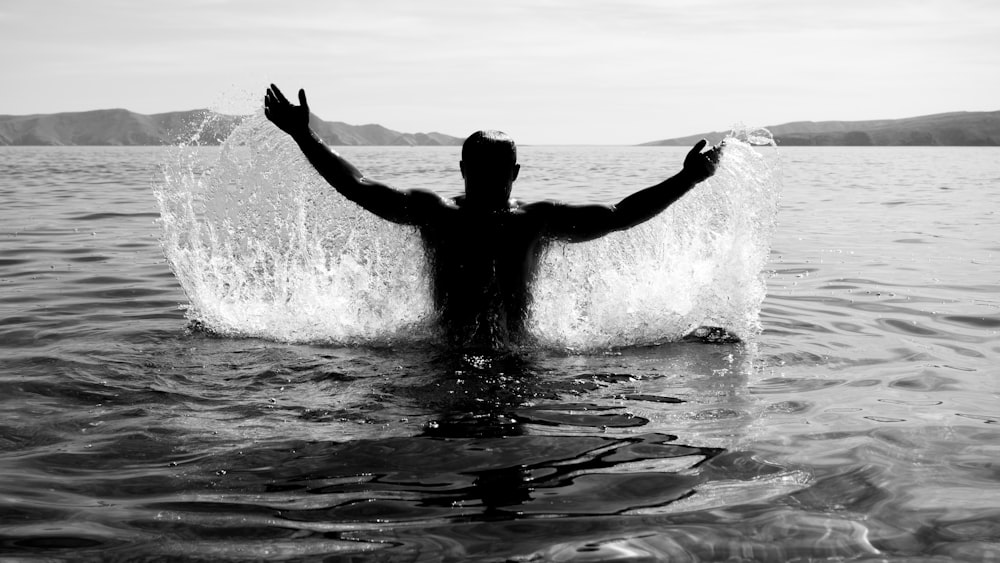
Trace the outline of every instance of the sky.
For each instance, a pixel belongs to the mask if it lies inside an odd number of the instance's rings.
[[[734,125],[763,126],[798,121],[855,120],[911,117],[948,111],[1000,111],[1000,2],[993,0],[614,0],[513,0],[485,2],[476,0],[143,0],[2,0],[0,14],[0,114],[15,115],[122,108],[145,114],[202,108],[245,114],[259,108],[268,83],[276,83],[291,97],[304,87],[312,111],[325,120],[356,124],[377,123],[401,132],[438,132],[463,137],[478,129],[503,129],[521,144],[631,144],[728,129]]]

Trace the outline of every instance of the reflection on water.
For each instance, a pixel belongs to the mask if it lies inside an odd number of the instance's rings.
[[[808,473],[758,460],[752,452],[738,449],[754,409],[745,392],[745,352],[740,345],[683,343],[593,357],[553,355],[547,352],[493,357],[462,355],[421,348],[393,351],[290,347],[263,342],[220,340],[193,334],[178,343],[112,362],[75,363],[53,360],[66,380],[5,385],[23,414],[56,403],[43,432],[10,419],[5,425],[9,498],[21,498],[2,519],[7,551],[18,553],[190,556],[222,558],[284,557],[383,550],[395,557],[423,553],[456,558],[604,553],[606,549],[658,550],[650,526],[673,526],[674,518],[713,534],[729,529],[729,518],[689,516],[732,504],[735,497],[749,505],[798,491],[812,481]],[[680,542],[671,553],[699,553],[696,545]],[[844,545],[833,551],[849,553],[854,547]],[[42,486],[57,477],[60,487]]]

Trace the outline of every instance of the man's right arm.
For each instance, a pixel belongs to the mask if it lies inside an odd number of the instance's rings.
[[[420,224],[436,210],[444,209],[447,205],[441,197],[432,192],[421,190],[401,191],[381,182],[367,178],[352,164],[323,143],[309,126],[309,110],[304,91],[299,91],[299,106],[290,103],[273,83],[265,96],[265,115],[272,123],[291,136],[309,162],[326,181],[346,198],[381,218],[398,223],[411,224]]]

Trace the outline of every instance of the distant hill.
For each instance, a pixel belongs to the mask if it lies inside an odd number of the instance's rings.
[[[0,115],[0,145],[152,145],[173,144],[181,140],[181,135],[192,136],[201,144],[217,144],[229,134],[239,121],[238,117],[214,114],[212,119],[205,121],[210,114],[207,110],[196,110],[148,115],[139,114],[123,109],[109,109],[80,112],[20,116]],[[197,126],[204,122],[205,126],[199,131]]]
[[[310,124],[314,131],[329,145],[353,145],[357,146],[368,145],[391,146],[450,146],[461,145],[465,140],[437,132],[425,133],[401,133],[376,124],[358,125],[352,125],[341,122],[325,122],[313,114],[310,118]]]
[[[243,117],[223,115],[204,110],[194,110],[147,115],[135,113],[124,109],[109,109],[80,112],[16,116],[0,114],[0,145],[158,145],[175,144],[184,141],[207,145],[220,144],[241,121]],[[355,126],[340,122],[325,122],[313,115],[310,122],[318,135],[330,145],[405,145],[413,146],[460,145],[463,139],[439,133],[400,133],[375,124]]]
[[[863,121],[796,122],[765,127],[771,132],[779,146],[1000,146],[1000,111],[988,112],[955,112],[900,119]],[[648,142],[641,146],[690,146],[704,137],[712,143],[718,143],[727,133],[723,132],[711,132],[679,138]]]

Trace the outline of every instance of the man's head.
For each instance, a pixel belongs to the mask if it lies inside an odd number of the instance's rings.
[[[503,132],[492,130],[475,132],[467,138],[462,147],[462,159],[460,167],[465,182],[466,192],[466,201],[473,205],[494,208],[506,208],[513,183],[519,173],[519,166],[516,161],[516,146],[513,140]]]

